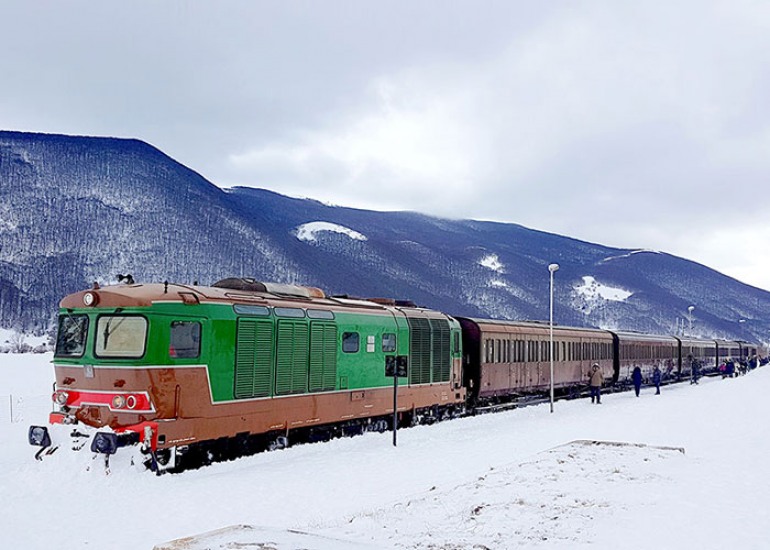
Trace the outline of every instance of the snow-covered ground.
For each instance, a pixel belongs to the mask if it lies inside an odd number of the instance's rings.
[[[4,329],[0,328],[0,351],[4,352],[11,351],[17,351],[18,346],[28,346],[29,349],[41,349],[45,351],[44,346],[47,346],[48,337],[46,335],[36,336],[19,332],[14,330]]]
[[[599,407],[585,400],[557,402],[552,415],[546,405],[400,431],[397,449],[391,445],[391,434],[377,434],[267,453],[178,475],[155,476],[132,468],[114,469],[108,477],[86,450],[74,458],[61,450],[42,463],[33,460],[34,450],[26,444],[27,426],[47,418],[52,377],[50,355],[2,355],[0,361],[0,436],[5,443],[0,454],[0,547],[30,550],[70,549],[235,548],[264,548],[255,542],[271,542],[278,549],[406,548],[457,550],[522,548],[663,549],[764,549],[770,547],[770,401],[770,366],[736,379],[704,379],[699,386],[681,385],[665,387],[659,397],[647,388],[638,399],[631,393],[605,395]],[[205,537],[168,547],[171,540],[205,533]],[[575,440],[623,442],[635,445],[592,444]],[[218,530],[238,525],[254,527]]]

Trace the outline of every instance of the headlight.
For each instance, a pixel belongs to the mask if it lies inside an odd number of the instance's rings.
[[[53,401],[62,406],[66,405],[68,401],[69,397],[68,392],[61,390],[57,390],[53,395]]]
[[[86,306],[93,306],[97,305],[98,301],[98,294],[94,292],[86,292],[83,296],[83,301]]]
[[[126,399],[121,395],[115,395],[112,400],[112,407],[115,409],[120,409],[125,407],[126,403]]]

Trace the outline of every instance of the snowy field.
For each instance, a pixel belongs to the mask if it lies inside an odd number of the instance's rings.
[[[135,468],[114,469],[108,477],[86,450],[74,456],[61,450],[44,462],[36,462],[26,440],[27,425],[46,421],[53,377],[50,355],[0,355],[0,436],[5,443],[0,454],[0,547],[33,550],[69,549],[236,548],[316,549],[397,548],[468,550],[521,548],[662,549],[765,549],[770,547],[770,401],[770,366],[736,379],[703,379],[702,384],[665,387],[661,396],[646,388],[638,399],[631,393],[604,396],[600,407],[583,400],[556,403],[554,415],[547,405],[399,431],[399,447],[392,447],[390,434],[376,434],[263,454],[178,475],[155,476]],[[626,442],[634,445],[598,445],[575,440]],[[200,534],[200,538],[169,544],[176,539]]]

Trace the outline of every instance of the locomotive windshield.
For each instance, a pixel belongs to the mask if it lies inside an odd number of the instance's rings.
[[[147,321],[144,317],[133,315],[103,315],[98,318],[96,332],[95,354],[99,357],[120,358],[138,358],[144,356],[147,328]]]
[[[87,333],[88,331],[88,317],[85,315],[77,315],[65,314],[59,316],[58,328],[55,355],[59,357],[81,357],[84,353]]]

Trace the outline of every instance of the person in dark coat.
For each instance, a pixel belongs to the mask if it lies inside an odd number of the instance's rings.
[[[726,362],[726,366],[725,375],[730,378],[734,377],[735,371],[735,363],[731,358],[727,358]]]
[[[687,359],[690,364],[691,372],[691,379],[690,383],[698,385],[699,371],[699,363],[692,355],[688,355]]]
[[[632,375],[632,381],[634,385],[634,388],[636,396],[639,397],[642,383],[642,373],[640,367],[636,366],[634,369]]]
[[[661,372],[658,366],[659,365],[655,365],[653,370],[652,377],[652,381],[656,388],[656,395],[660,395]]]
[[[753,355],[750,359],[748,363],[748,369],[749,371],[755,369],[757,366],[757,356]]]

